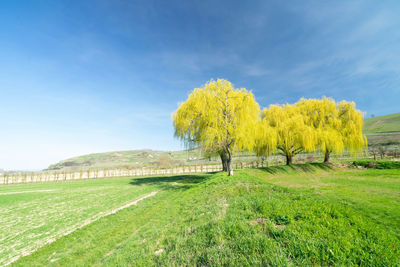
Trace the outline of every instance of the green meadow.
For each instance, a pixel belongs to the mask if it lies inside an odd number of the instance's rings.
[[[300,165],[238,170],[234,177],[228,177],[225,173],[137,178],[119,178],[43,184],[6,186],[1,187],[1,265],[26,251],[35,250],[32,254],[18,259],[13,266],[89,266],[142,266],[146,265],[193,266],[206,265],[210,266],[235,265],[251,266],[270,265],[280,266],[329,265],[399,266],[400,259],[400,169],[339,169],[320,164]],[[152,192],[158,192],[109,216],[109,211],[141,198]],[[86,226],[80,227],[89,218],[94,218]],[[23,191],[38,191],[27,193],[14,193]],[[51,238],[56,241],[46,243]]]
[[[1,186],[0,188],[0,266],[23,253],[29,253],[41,246],[70,232],[86,223],[95,220],[110,211],[133,201],[143,195],[159,190],[159,185],[149,186],[144,187],[131,185],[129,179],[116,178],[74,182],[17,185]]]

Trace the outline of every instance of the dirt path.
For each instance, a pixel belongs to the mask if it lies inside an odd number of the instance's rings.
[[[110,211],[106,212],[102,212],[86,220],[81,224],[78,226],[68,230],[65,232],[54,237],[46,239],[43,243],[33,249],[28,249],[24,251],[19,255],[12,258],[7,262],[3,265],[5,266],[10,264],[17,260],[21,257],[29,255],[36,251],[38,249],[44,246],[53,242],[62,237],[70,234],[75,231],[84,227],[104,217],[114,214],[119,211],[126,208],[136,205],[141,201],[145,199],[153,196],[157,194],[159,191],[154,191],[141,197],[120,207],[113,209]],[[53,191],[51,190],[37,190],[40,191]],[[13,192],[16,193],[20,193],[18,192]],[[29,191],[25,191],[23,192],[27,192]],[[7,194],[9,193],[5,193],[3,194]]]

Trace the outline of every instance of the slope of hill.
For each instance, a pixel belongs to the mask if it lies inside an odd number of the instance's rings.
[[[368,134],[371,133],[392,132],[396,132],[396,131],[400,132],[400,113],[393,113],[395,114],[391,114],[372,118],[365,119],[364,129],[364,133]]]
[[[162,168],[171,168],[177,166],[216,164],[220,164],[220,157],[216,155],[214,156],[206,157],[197,149],[189,149],[191,150],[171,151],[137,150],[121,151],[98,153],[84,155],[67,159],[51,165],[45,170],[72,171],[82,170],[109,169],[117,168],[121,169],[128,168],[139,168],[143,167]],[[235,157],[234,162],[249,161],[257,160],[257,156],[244,152]]]
[[[130,151],[122,151],[99,153],[85,155],[72,158],[61,161],[48,167],[48,170],[61,170],[66,171],[77,170],[82,168],[89,169],[122,168],[158,167],[167,168],[174,166],[190,164],[198,164],[208,160],[201,156],[200,152],[195,150],[185,151],[174,151],[170,152],[147,150],[132,150]]]
[[[365,122],[363,131],[367,137],[369,146],[373,145],[396,146],[400,146],[400,113],[391,114],[372,118],[365,119]]]

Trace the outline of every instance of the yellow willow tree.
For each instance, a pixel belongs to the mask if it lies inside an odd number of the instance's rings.
[[[363,149],[367,147],[367,138],[362,134],[362,130],[364,121],[364,117],[362,112],[356,109],[356,106],[354,102],[341,101],[337,105],[337,107],[341,124],[340,132],[342,136],[345,148],[346,149],[353,153],[361,152]]]
[[[299,111],[299,107],[295,105],[286,104],[281,106],[277,105],[270,105],[268,109],[266,107],[262,113],[262,119],[261,123],[268,129],[272,128],[275,132],[276,138],[276,146],[280,153],[282,155],[286,157],[286,164],[288,165],[292,164],[293,158],[295,155],[304,151],[313,151],[316,149],[317,143],[315,132],[313,128],[306,123],[306,119],[303,114]],[[262,140],[257,144],[262,144]]]
[[[244,88],[239,89],[235,89],[229,81],[222,79],[216,81],[212,80],[205,84],[204,87],[194,89],[185,102],[181,103],[172,116],[176,137],[184,141],[187,146],[200,148],[208,153],[217,153],[220,155],[224,171],[228,172],[230,176],[233,175],[232,160],[233,154],[240,150],[252,150],[254,147],[257,121],[260,110],[259,106],[252,93]]]
[[[258,157],[259,156],[266,156],[271,154],[276,151],[277,141],[277,132],[275,128],[271,127],[271,125],[264,120],[262,119],[258,121],[256,129],[255,147],[255,151]]]
[[[361,112],[355,109],[355,103],[343,101],[337,104],[333,99],[325,97],[321,99],[302,99],[298,102],[296,104],[303,115],[307,124],[314,128],[319,149],[324,153],[324,161],[325,163],[329,162],[331,153],[339,153],[347,149],[352,152],[357,152],[362,150],[366,144],[366,140],[362,133],[363,117]]]
[[[324,154],[324,163],[328,162],[332,152],[337,153],[343,152],[344,148],[344,140],[340,130],[342,126],[342,122],[339,117],[339,113],[335,100],[325,97],[321,99],[302,99],[298,102],[296,104],[303,115],[305,120],[305,123],[310,126],[315,130],[315,134],[317,145]]]

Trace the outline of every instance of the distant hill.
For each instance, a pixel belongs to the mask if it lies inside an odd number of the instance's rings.
[[[190,165],[215,164],[219,164],[220,160],[219,156],[205,157],[198,149],[189,149],[191,150],[171,151],[137,150],[108,152],[84,155],[64,160],[50,166],[45,170],[73,171],[85,169],[92,169],[133,168],[149,167],[162,168],[169,168],[177,166]],[[253,161],[257,159],[255,155],[243,152],[235,157],[234,162],[247,161]]]
[[[399,147],[400,145],[400,113],[391,114],[372,118],[365,119],[364,127],[363,132],[367,137],[369,146],[374,145],[394,146]]]
[[[87,169],[125,168],[155,167],[168,168],[175,166],[191,164],[199,164],[210,160],[201,156],[200,152],[196,150],[167,152],[163,151],[143,150],[133,150],[129,151],[122,151],[99,153],[85,155],[72,158],[61,161],[48,167],[47,170],[61,170],[66,171],[77,170],[82,168]]]
[[[365,134],[372,133],[393,132],[400,132],[400,113],[393,113],[395,114],[391,114],[372,118],[365,119],[364,128],[363,130]]]

